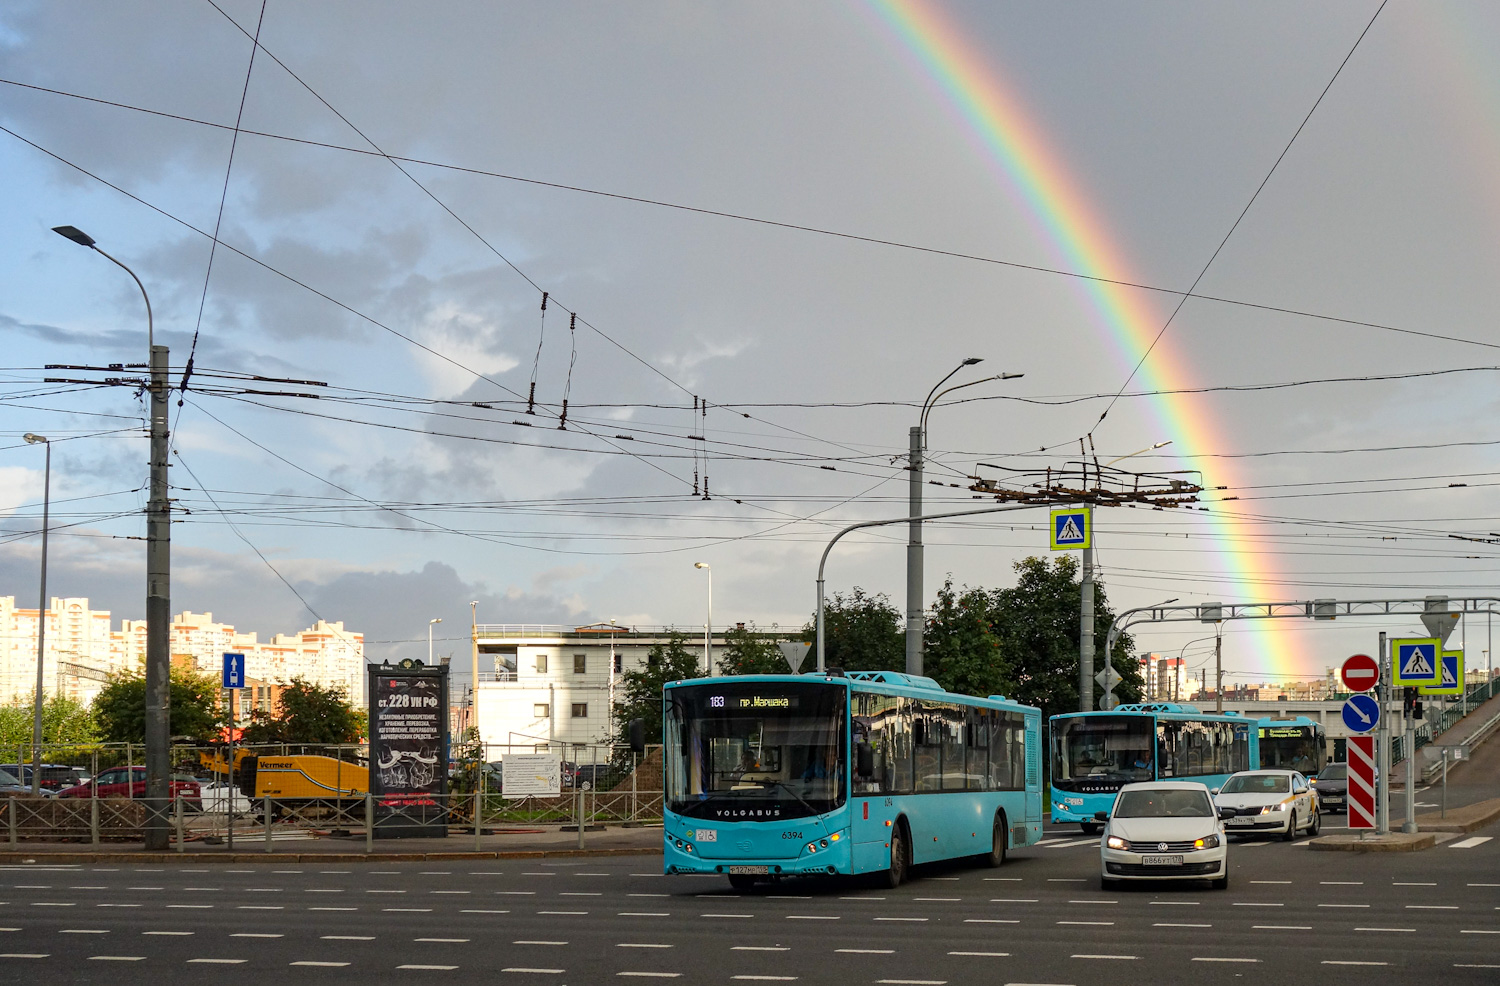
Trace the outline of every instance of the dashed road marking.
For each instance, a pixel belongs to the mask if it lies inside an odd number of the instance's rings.
[[[874,921],[891,922],[926,922],[930,919],[923,917],[875,917]]]
[[[634,971],[622,971],[615,974],[619,977],[656,978],[679,978],[682,973],[668,972]]]
[[[973,918],[969,919],[965,919],[963,923],[1003,924],[1020,924],[1019,920],[1013,919],[978,919]]]
[[[1321,964],[1327,965],[1348,966],[1387,966],[1389,962],[1379,961],[1357,960],[1322,960]]]
[[[870,949],[848,948],[835,949],[835,953],[850,954],[879,954],[881,955],[894,954],[894,949]]]
[[[1312,930],[1311,926],[1272,925],[1254,925],[1252,930]]]
[[[413,942],[438,943],[466,943],[472,940],[468,938],[445,938],[425,937],[413,938]]]
[[[645,948],[664,949],[674,947],[673,945],[661,943],[617,943],[616,947],[631,948]]]
[[[756,951],[779,952],[789,951],[791,948],[784,946],[732,946],[730,950],[743,951]]]
[[[1197,928],[1209,928],[1213,925],[1206,923],[1154,923],[1153,927]]]
[[[569,944],[569,941],[547,940],[516,940],[511,944],[522,945],[559,946],[565,946]]]
[[[49,953],[0,953],[0,958],[23,959],[43,959],[49,957]]]
[[[1456,910],[1460,908],[1456,905],[1405,905],[1405,909],[1420,909],[1443,910]]]
[[[185,961],[191,964],[243,964],[249,961],[245,959],[227,958],[193,958]]]
[[[1397,933],[1415,933],[1416,929],[1412,928],[1368,927],[1357,927],[1353,930],[1360,932]]]
[[[453,965],[407,964],[406,964],[397,966],[398,970],[439,971],[454,971],[460,967]]]
[[[323,940],[350,941],[371,941],[376,940],[374,936],[346,935],[324,935],[319,937]]]
[[[1064,920],[1055,922],[1057,925],[1068,926],[1113,926],[1115,922],[1109,921],[1076,921]]]
[[[755,916],[751,914],[711,913],[702,913],[699,917],[714,919],[749,919]]]
[[[972,957],[1008,957],[1011,953],[1001,952],[961,951],[949,951],[947,954],[951,956]]]
[[[842,917],[835,915],[787,915],[786,920],[840,920]]]
[[[303,967],[317,967],[336,968],[349,966],[351,963],[347,962],[312,960],[297,960],[289,963],[290,966]]]
[[[229,937],[267,939],[278,939],[286,936],[282,934],[276,933],[245,933],[232,933]]]
[[[132,962],[145,960],[145,956],[104,955],[103,955],[88,956],[89,961],[121,961]]]
[[[146,931],[141,933],[146,936],[191,936],[196,933],[192,931],[177,931]]]
[[[734,980],[765,981],[794,981],[799,977],[793,976],[763,975],[735,975],[731,977]]]
[[[1247,963],[1251,964],[1260,963],[1260,959],[1253,958],[1233,957],[1192,957],[1189,961],[1200,962],[1241,963]]]
[[[1109,960],[1138,960],[1139,956],[1131,955],[1101,954],[1095,954],[1079,953],[1071,955],[1071,958],[1080,959]]]

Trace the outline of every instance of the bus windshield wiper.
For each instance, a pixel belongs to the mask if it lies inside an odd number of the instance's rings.
[[[795,792],[790,786],[781,781],[773,780],[769,784],[784,790],[795,799],[807,810],[810,815],[821,814],[813,808],[812,805]]]

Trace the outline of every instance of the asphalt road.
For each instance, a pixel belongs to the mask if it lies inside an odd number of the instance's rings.
[[[469,983],[561,986],[655,980],[689,983],[784,982],[858,984],[1075,984],[1287,982],[1492,984],[1500,981],[1500,836],[1499,824],[1454,848],[1381,855],[1313,852],[1300,843],[1253,841],[1233,844],[1231,889],[1156,885],[1106,893],[1099,889],[1096,843],[1063,829],[994,870],[954,865],[919,868],[913,881],[893,892],[850,881],[787,882],[742,895],[715,877],[661,877],[657,856],[502,861],[498,863],[120,867],[0,866],[0,967],[10,982],[149,984],[185,976],[209,984]]]

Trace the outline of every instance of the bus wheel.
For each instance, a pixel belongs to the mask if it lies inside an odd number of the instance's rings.
[[[745,874],[729,874],[728,879],[731,887],[738,890],[748,890],[753,888],[757,882],[756,876]]]
[[[1081,822],[1081,829],[1082,833],[1087,836],[1093,836],[1099,834],[1101,830],[1101,825],[1096,822]]]
[[[906,831],[902,822],[893,827],[890,845],[891,856],[890,867],[886,872],[883,882],[885,886],[891,889],[897,888],[906,880],[910,861],[909,850]]]
[[[1006,857],[1007,835],[1004,813],[997,813],[993,825],[992,850],[982,858],[989,867],[995,868],[1003,865]]]

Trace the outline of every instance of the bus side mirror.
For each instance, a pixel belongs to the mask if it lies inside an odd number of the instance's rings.
[[[630,749],[634,753],[642,755],[645,751],[645,727],[643,719],[637,718],[630,721],[627,728]]]
[[[874,762],[874,750],[870,743],[862,741],[856,744],[856,773],[858,777],[866,779],[873,777],[875,773]]]

